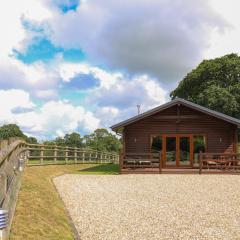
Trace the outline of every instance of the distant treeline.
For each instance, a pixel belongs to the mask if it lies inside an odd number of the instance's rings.
[[[118,138],[113,134],[106,129],[101,128],[96,130],[92,133],[88,135],[82,136],[79,133],[75,132],[67,134],[63,137],[58,137],[52,140],[43,141],[43,144],[54,145],[74,147],[80,147],[89,148],[101,151],[118,152],[121,148],[121,139]],[[27,143],[37,144],[38,142],[37,138],[33,137],[29,137],[25,135],[19,127],[15,124],[7,124],[0,127],[0,139],[7,139],[10,137],[22,137]]]

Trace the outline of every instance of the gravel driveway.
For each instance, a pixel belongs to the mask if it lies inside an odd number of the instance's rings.
[[[72,218],[82,240],[98,240],[102,239],[115,240],[121,239],[121,240],[176,239],[216,239],[221,240],[240,239],[240,176],[222,175],[122,175],[116,176],[112,175],[64,175],[54,179],[55,184]]]

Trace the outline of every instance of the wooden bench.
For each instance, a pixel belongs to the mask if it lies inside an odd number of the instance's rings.
[[[140,158],[138,159],[124,159],[124,166],[129,167],[135,167],[133,168],[140,167],[152,167],[152,160],[154,159],[146,159]]]

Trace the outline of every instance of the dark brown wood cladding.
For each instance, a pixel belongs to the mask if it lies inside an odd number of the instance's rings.
[[[124,138],[125,142],[124,147],[126,153],[137,152],[149,152],[150,149],[151,135],[172,134],[194,134],[198,135],[204,134],[207,138],[207,151],[212,152],[225,153],[236,152],[236,136],[237,126],[193,109],[180,105],[182,106],[175,106],[133,123],[124,128]]]

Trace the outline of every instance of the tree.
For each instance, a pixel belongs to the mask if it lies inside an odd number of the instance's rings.
[[[27,143],[33,144],[37,144],[38,142],[36,138],[34,137],[27,137],[26,142],[27,140]]]
[[[25,139],[25,141],[27,137],[25,136],[19,127],[15,124],[7,124],[0,127],[0,139],[7,139],[11,137],[20,137]]]
[[[84,144],[82,143],[83,139],[82,140],[81,135],[78,133],[74,132],[70,134],[66,134],[64,137],[64,139],[65,145],[73,147],[80,147]]]
[[[222,112],[233,117],[240,118],[240,57],[236,54],[230,54],[222,57],[211,60],[205,60],[201,62],[197,68],[188,73],[186,77],[181,81],[176,89],[172,91],[170,95],[172,99],[179,97],[188,100],[217,111]]]
[[[105,129],[101,128],[103,129],[98,129],[94,131],[94,133],[85,136],[84,139],[86,146],[97,150],[102,151],[119,152],[119,151],[121,147],[121,142],[116,136],[109,132]]]
[[[56,145],[56,144],[55,140],[46,140],[42,142],[44,143],[42,144],[47,145]]]
[[[64,138],[58,137],[54,140],[55,145],[62,146],[66,146],[66,144]]]

